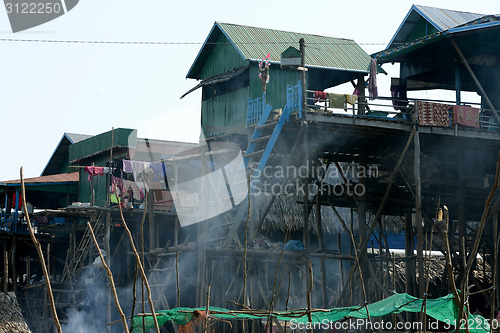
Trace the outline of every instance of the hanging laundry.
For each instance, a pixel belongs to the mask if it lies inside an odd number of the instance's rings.
[[[345,105],[345,95],[343,94],[328,93],[327,95],[328,97],[328,107],[333,108],[344,109]]]
[[[84,169],[84,170],[88,175],[88,181],[90,182],[94,175],[103,175],[109,173],[109,167],[102,167],[86,166]]]
[[[126,179],[122,180],[123,184],[123,191],[121,191],[120,196],[122,198],[124,198],[132,195],[129,194],[133,194],[133,193],[131,189],[131,185],[133,182],[128,180],[124,180]]]
[[[94,175],[104,175],[105,173],[105,168],[103,167],[94,167]]]
[[[453,123],[468,127],[479,128],[479,115],[480,109],[469,106],[461,105],[454,105],[453,108]]]
[[[94,173],[94,167],[92,166],[86,166],[84,169],[84,170],[88,175],[88,181],[90,182],[93,177]]]
[[[408,100],[407,97],[407,91],[406,86],[400,85],[399,83],[399,79],[393,78],[391,80],[391,85],[390,89],[391,93],[393,107],[396,111],[400,111],[406,113],[407,111]]]
[[[113,203],[117,204],[118,203],[118,199],[116,195],[115,194],[111,194],[110,197],[110,202]]]
[[[358,99],[358,95],[352,95],[346,94],[345,97],[346,102],[350,104],[350,105],[354,105],[356,104]]]
[[[323,91],[315,91],[313,95],[315,103],[321,100],[323,101],[327,100],[327,93]]]
[[[358,87],[359,86],[356,86],[352,94],[353,95],[360,96],[360,91]]]
[[[445,127],[449,127],[450,125],[449,111],[450,105],[420,101],[417,102],[418,116],[419,125],[436,126]]]
[[[133,171],[133,161],[123,159],[122,161],[123,163],[123,171],[127,173],[132,173]]]
[[[133,176],[135,181],[142,179],[140,174],[145,171],[145,162],[135,161],[134,160],[132,164],[133,166]]]
[[[21,210],[22,209],[23,201],[21,193],[19,193],[18,205],[17,210]],[[13,193],[12,201],[11,206],[11,208],[15,208],[16,197],[16,193]]]
[[[114,193],[120,195],[120,193],[123,193],[124,191],[123,179],[116,177],[112,176],[111,179],[111,193]]]
[[[370,99],[374,99],[378,98],[378,92],[376,74],[377,76],[377,60],[375,59],[371,59],[370,66],[369,79],[368,83],[369,97]]]
[[[151,163],[150,166],[151,170],[152,170],[155,176],[155,181],[163,180],[165,177],[164,171],[163,162],[159,162],[157,163]]]

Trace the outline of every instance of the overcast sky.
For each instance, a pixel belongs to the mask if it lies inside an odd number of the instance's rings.
[[[180,100],[180,96],[195,85],[196,81],[184,78],[215,21],[354,39],[369,53],[381,50],[386,46],[414,2],[405,0],[381,1],[366,0],[350,1],[270,1],[266,2],[141,0],[82,0],[74,9],[53,21],[23,32],[12,34],[6,12],[0,9],[0,39],[30,39],[76,41],[152,41],[173,43],[165,45],[49,43],[0,41],[0,96],[1,120],[0,137],[2,144],[0,171],[0,180],[19,179],[19,167],[24,166],[25,177],[39,176],[64,133],[98,134],[118,127],[137,128],[141,137],[182,141],[197,141],[199,134],[201,96],[199,90]],[[488,14],[500,13],[500,0],[452,1],[421,0],[417,4],[464,11]],[[389,95],[388,91],[379,94]]]

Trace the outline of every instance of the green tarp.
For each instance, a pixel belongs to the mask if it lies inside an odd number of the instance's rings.
[[[424,301],[415,297],[403,293],[393,295],[380,301],[370,304],[365,307],[349,307],[335,308],[327,310],[316,311],[312,313],[312,323],[336,322],[348,318],[360,318],[364,319],[368,318],[368,313],[371,318],[380,317],[403,312],[414,312],[419,313],[423,310],[422,305]],[[425,302],[425,311],[428,316],[442,322],[446,325],[452,326],[456,322],[458,315],[458,310],[456,306],[452,294],[436,299],[427,299]],[[157,319],[160,326],[169,321],[179,325],[187,324],[194,317],[193,310],[205,311],[207,308],[185,308],[181,307],[168,310],[163,310],[157,311]],[[267,318],[267,314],[257,315],[237,312],[222,308],[214,307],[209,307],[210,316],[221,319],[228,320],[258,319]],[[278,319],[278,320],[305,324],[309,323],[307,314],[302,310],[300,311],[292,311],[274,312],[272,316]],[[469,324],[470,332],[477,333],[485,333],[489,332],[489,327],[487,322],[482,316],[476,316],[471,314],[469,317]],[[133,332],[143,332],[142,328],[143,316],[134,316],[132,319]],[[146,316],[144,319],[146,330],[154,327],[153,316]]]

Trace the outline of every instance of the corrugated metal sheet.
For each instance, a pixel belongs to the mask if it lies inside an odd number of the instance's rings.
[[[438,8],[418,5],[414,5],[415,9],[435,27],[439,30],[442,31],[461,25],[481,17],[485,15],[483,14],[465,12]]]
[[[75,143],[89,138],[93,136],[91,135],[82,134],[72,133],[64,133],[65,136],[69,139],[71,143]]]
[[[487,43],[480,46],[474,43],[465,45],[466,48],[474,49],[475,48],[485,50],[485,47],[489,48],[494,47],[489,52],[492,54],[498,53],[497,46],[498,44],[493,41],[498,38],[498,33],[495,33],[491,36],[484,35],[494,29],[498,29],[500,25],[500,17],[493,15],[486,15],[461,25],[457,27],[434,33],[434,34],[422,37],[403,44],[397,45],[392,48],[388,49],[372,54],[372,57],[376,58],[379,63],[384,63],[397,61],[401,61],[405,54],[410,53],[418,49],[426,46],[432,43],[436,43],[442,39],[452,36],[459,37],[462,33],[466,34],[472,31],[481,33],[482,35],[475,40],[472,37],[473,42],[480,41],[488,41]]]
[[[69,164],[68,156],[69,154],[69,146],[75,143],[86,139],[91,137],[91,135],[80,134],[72,133],[64,133],[64,134],[45,167],[41,174],[41,176],[64,173],[69,172],[67,167]]]
[[[202,101],[201,112],[201,124],[205,137],[210,137],[222,133],[215,132],[208,130],[206,126],[218,126],[241,127],[245,127],[246,125],[247,108],[249,95],[249,88],[243,88],[223,95],[217,96],[209,100]]]
[[[220,33],[224,35],[240,56],[242,60],[259,61],[269,53],[271,62],[279,63],[281,59],[281,53],[291,46],[298,48],[299,39],[304,37],[306,48],[306,66],[342,70],[368,72],[370,56],[357,44],[353,40],[269,29],[232,24],[216,22],[211,32],[186,77],[196,79],[209,77],[209,73],[204,73],[200,75],[201,70],[206,71],[206,68],[213,68],[213,66],[204,66],[205,62],[210,62],[210,55],[213,54],[212,50],[221,44]],[[210,75],[215,75],[224,72],[220,71]],[[229,66],[228,71],[236,67]]]
[[[135,147],[137,139],[137,130],[131,129],[118,128],[113,131],[114,139],[111,138],[112,130],[92,137],[73,144],[69,146],[69,159],[72,164],[82,159],[97,155],[109,150],[113,140],[113,147],[119,148],[126,147]]]
[[[60,174],[30,178],[26,178],[24,181],[26,185],[30,184],[51,183],[64,183],[79,182],[79,171],[76,172]],[[0,185],[6,185],[21,184],[21,180],[11,180],[7,181],[0,182]]]
[[[219,26],[226,35],[232,42],[234,46],[238,49],[245,59],[254,60],[260,60],[270,52],[270,61],[279,63],[281,59],[281,53],[291,46],[298,47],[299,38],[304,38],[306,47],[306,66],[361,71],[367,71],[370,59],[369,55],[358,45],[353,40],[292,32],[246,26],[223,23],[218,23]]]
[[[400,26],[389,43],[386,49],[393,48],[418,38],[438,32],[444,31],[466,23],[477,19],[484,16],[484,14],[465,12],[418,5],[413,5],[410,9]],[[423,28],[421,26],[422,20],[425,20],[430,26],[425,30],[415,35],[415,30]]]

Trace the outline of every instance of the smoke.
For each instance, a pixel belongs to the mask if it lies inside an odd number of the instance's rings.
[[[78,304],[74,307],[67,309],[67,320],[62,326],[63,332],[78,332],[87,333],[100,332],[104,331],[107,323],[107,296],[108,290],[107,278],[103,267],[98,256],[92,265],[85,268],[80,279],[80,283],[74,286],[75,290],[73,297],[79,297]]]

